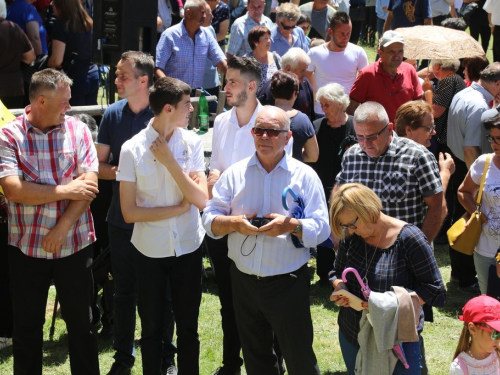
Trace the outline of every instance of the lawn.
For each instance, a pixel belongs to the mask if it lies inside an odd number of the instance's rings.
[[[457,317],[465,303],[472,295],[459,292],[456,285],[449,282],[450,268],[447,246],[436,246],[435,255],[448,291],[446,307],[434,308],[435,322],[425,324],[424,335],[429,371],[430,375],[440,375],[447,374],[462,326]],[[329,301],[330,288],[318,286],[315,271],[315,260],[310,260],[311,283],[311,307],[315,336],[314,349],[318,359],[320,368],[323,375],[347,374],[340,350],[337,337],[338,333],[337,319],[338,307]],[[203,279],[203,295],[200,309],[199,330],[201,346],[200,366],[202,375],[212,374],[221,363],[222,347],[222,334],[216,285],[207,259],[204,259],[208,277]],[[44,375],[63,375],[70,374],[69,359],[67,349],[67,333],[59,312],[53,341],[49,341],[49,329],[51,322],[55,290],[50,290],[44,333]],[[101,373],[106,374],[113,362],[112,341],[99,341]],[[12,348],[0,351],[0,375],[13,374]],[[140,327],[138,322],[136,333],[137,358],[133,374],[141,375]],[[374,49],[364,46],[370,62],[374,61],[376,53]],[[491,42],[487,56],[492,62]]]

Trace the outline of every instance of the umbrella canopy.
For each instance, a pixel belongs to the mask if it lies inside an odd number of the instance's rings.
[[[467,57],[484,56],[485,54],[480,44],[466,32],[438,26],[416,26],[407,28],[399,28],[395,30],[403,35],[405,41],[404,56],[408,59],[458,59]]]

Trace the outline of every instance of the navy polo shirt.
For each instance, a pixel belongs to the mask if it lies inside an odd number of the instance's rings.
[[[144,110],[136,114],[131,110],[126,99],[123,99],[109,106],[104,115],[100,125],[97,140],[98,144],[105,145],[110,147],[110,158],[109,165],[118,166],[122,144],[128,140],[145,128],[153,116],[152,110],[148,107]],[[119,187],[119,181],[112,180],[113,195],[107,217],[107,222],[113,225],[128,229],[133,229],[133,224],[125,223],[121,210],[120,204]]]

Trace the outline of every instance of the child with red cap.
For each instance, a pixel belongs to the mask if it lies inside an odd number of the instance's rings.
[[[499,360],[500,352],[498,348],[500,341],[500,303],[497,299],[484,295],[469,300],[463,308],[463,314],[458,318],[465,323],[454,356],[454,360],[450,367],[449,375],[469,375],[490,374],[500,375]]]

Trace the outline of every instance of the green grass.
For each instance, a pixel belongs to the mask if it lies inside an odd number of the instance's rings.
[[[447,247],[437,245],[436,256],[448,293],[446,306],[442,308],[435,308],[435,323],[426,323],[423,335],[425,339],[428,364],[432,375],[447,374],[452,357],[461,329],[461,324],[457,318],[462,306],[472,295],[460,293],[455,285],[449,283],[450,268]],[[317,285],[317,277],[315,273],[315,260],[310,260],[311,283],[311,306],[315,336],[314,347],[323,375],[347,374],[338,343],[338,328],[337,321],[338,307],[329,301],[330,289]],[[221,363],[222,347],[222,333],[216,285],[207,259],[205,259],[208,279],[203,278],[203,296],[200,309],[199,330],[201,345],[200,374],[205,375],[211,374]],[[53,341],[49,341],[49,332],[55,291],[51,289],[47,309],[46,322],[44,328],[44,375],[56,375],[70,374],[67,347],[67,334],[64,322],[58,317]],[[99,341],[101,373],[106,374],[113,362],[113,352],[110,341]],[[8,348],[0,352],[0,374],[5,375],[12,374],[12,349]],[[142,374],[140,346],[140,327],[139,319],[136,331],[137,358],[133,374]]]

